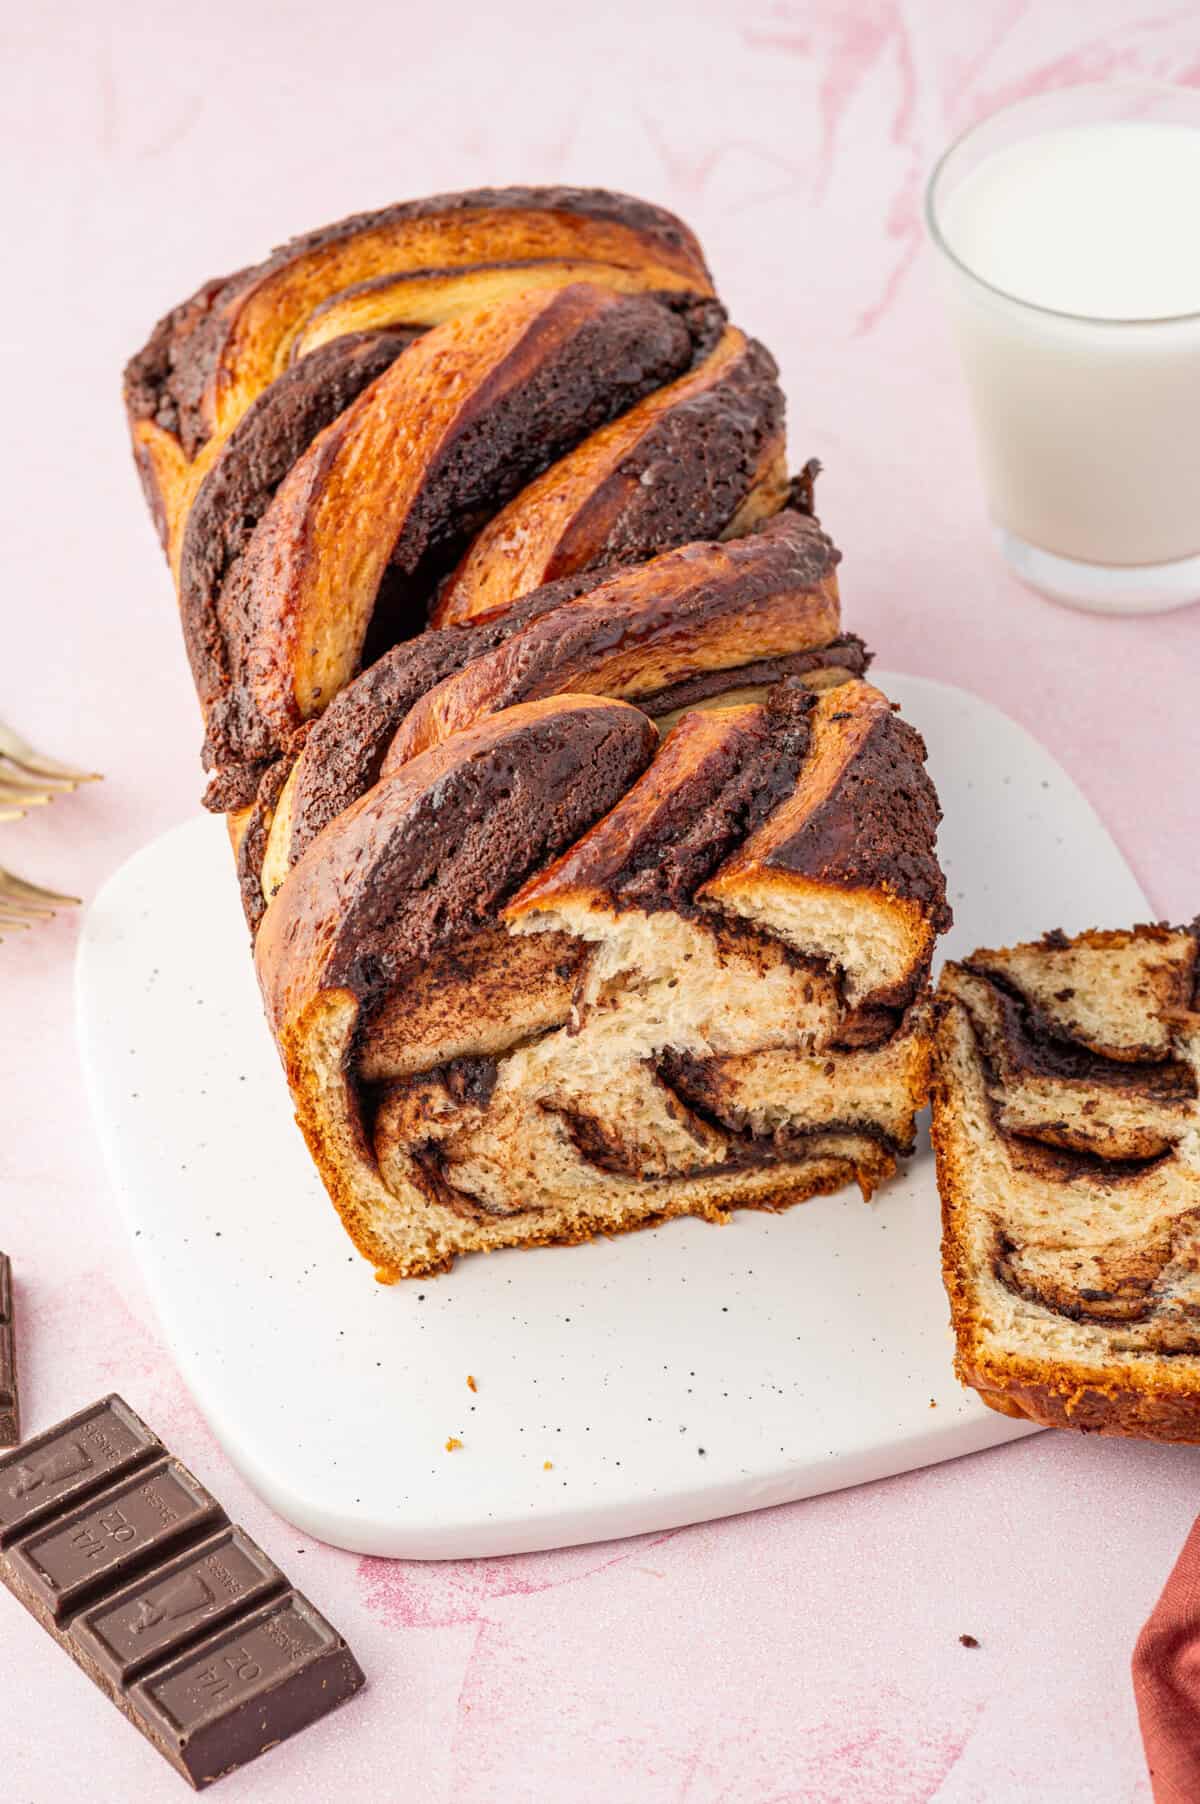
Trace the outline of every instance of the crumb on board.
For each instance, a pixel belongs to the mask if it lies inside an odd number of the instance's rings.
[[[547,1459],[543,1464],[543,1471],[549,1471],[553,1470],[553,1462]]]
[[[960,1645],[965,1648],[974,1649],[979,1648],[980,1644],[977,1638],[970,1634],[964,1633],[959,1636]]]
[[[929,1408],[933,1409],[937,1407],[937,1403],[936,1400],[931,1398],[929,1402]]]
[[[462,1439],[452,1436],[445,1441],[445,1451],[451,1452],[462,1449],[463,1444]]]
[[[467,1375],[466,1382],[468,1388],[472,1393],[476,1393],[478,1389],[476,1378],[472,1375]]]

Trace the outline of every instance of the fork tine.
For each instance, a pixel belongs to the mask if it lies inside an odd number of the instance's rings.
[[[45,913],[53,913],[43,904],[36,904],[18,900],[0,893],[0,916],[21,919],[40,917]]]
[[[52,794],[31,785],[9,783],[0,773],[0,803],[16,807],[21,812],[34,807],[47,805],[53,798]]]
[[[9,761],[0,752],[0,783],[19,788],[34,789],[49,794],[68,794],[81,786],[77,780],[31,773],[27,768]]]
[[[0,752],[0,782],[17,787],[36,790],[44,792],[60,789],[67,792],[77,786],[74,781],[30,773],[25,767],[9,763]]]
[[[0,754],[33,775],[60,779],[75,784],[79,784],[99,780],[101,773],[81,771],[44,756],[10,729],[0,724]]]
[[[0,939],[7,930],[24,931],[35,925],[45,925],[55,918],[55,911],[19,911],[7,909],[0,909]]]
[[[20,818],[29,809],[46,805],[79,787],[78,783],[61,778],[32,777],[20,767],[7,763],[0,754],[0,806],[4,811],[0,818]]]
[[[51,891],[23,880],[7,870],[0,868],[0,905],[22,909],[29,907],[37,909],[58,906],[75,906],[79,904],[79,898]]]

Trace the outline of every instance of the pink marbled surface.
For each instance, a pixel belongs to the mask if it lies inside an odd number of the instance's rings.
[[[976,688],[1038,733],[1094,800],[1163,915],[1195,910],[1200,754],[1196,685],[1200,611],[1130,623],[1071,615],[1022,592],[999,567],[987,539],[968,423],[918,219],[923,175],[945,141],[978,114],[1031,88],[1137,72],[1200,82],[1194,9],[1103,0],[728,3],[609,0],[587,17],[564,4],[290,7],[277,0],[212,0],[204,7],[70,0],[7,17],[1,114],[9,258],[3,293],[5,626],[0,713],[52,750],[104,769],[108,782],[3,833],[2,862],[87,896],[128,853],[195,807],[197,724],[168,589],[130,469],[118,404],[118,368],[158,314],[209,274],[251,259],[295,229],[408,194],[491,181],[563,179],[625,187],[676,207],[698,228],[734,316],[774,346],[790,393],[793,450],[825,459],[821,510],[844,548],[847,616],[893,666]],[[1148,1799],[1128,1678],[1130,1648],[1200,1502],[1200,1453],[1044,1436],[935,1470],[739,1520],[609,1546],[439,1567],[360,1560],[313,1544],[266,1511],[224,1460],[170,1365],[100,1173],[76,1069],[71,1012],[71,920],[1,948],[0,1239],[17,1261],[27,1428],[34,1432],[105,1388],[120,1387],[349,1635],[370,1675],[371,1690],[336,1718],[223,1785],[223,1800],[612,1800],[665,1804]],[[181,1796],[179,1783],[20,1611],[0,1600],[0,1789],[7,1804]]]

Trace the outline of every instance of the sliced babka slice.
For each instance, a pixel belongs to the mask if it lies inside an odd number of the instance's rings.
[[[943,1263],[958,1345],[957,1372],[995,1409],[1050,1425],[1171,1440],[1200,1440],[1200,1024],[1196,930],[1144,925],[1127,931],[1049,934],[1042,941],[999,951],[982,950],[945,969],[939,986],[934,1131],[944,1218]]]
[[[722,1221],[737,1206],[781,1207],[856,1180],[868,1196],[908,1147],[928,1083],[927,957],[946,910],[933,848],[938,812],[917,735],[897,730],[890,743],[892,781],[857,782],[866,723],[893,716],[879,692],[856,680],[817,697],[792,678],[763,702],[686,713],[648,763],[658,732],[629,704],[569,694],[521,703],[477,722],[399,766],[319,833],[273,897],[257,940],[258,969],[301,1121],[330,1192],[357,1243],[386,1278],[431,1272],[466,1251],[586,1238],[688,1213]],[[875,830],[852,870],[814,845],[789,852],[788,872],[808,898],[827,892],[844,922],[857,899],[869,928],[880,905],[903,911],[914,949],[910,968],[865,985],[815,931],[749,918],[756,862],[769,863],[771,823],[787,810],[790,846],[801,826],[793,814],[814,763],[824,772],[830,737],[845,746],[840,779],[822,784],[818,806],[834,811],[840,790],[857,822]],[[908,877],[895,888],[897,848],[883,819],[903,822]],[[720,897],[724,873],[740,871],[733,908]],[[916,893],[930,932],[919,939],[910,917]]]

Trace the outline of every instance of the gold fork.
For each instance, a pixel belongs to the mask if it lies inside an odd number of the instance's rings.
[[[98,780],[98,774],[74,769],[42,755],[10,729],[0,723],[0,821],[20,818],[29,808],[46,805],[59,795],[68,793],[84,783]]]
[[[60,907],[78,905],[79,898],[63,895],[29,883],[0,867],[0,940],[4,938],[4,933],[13,929],[26,929],[34,923],[50,919]]]
[[[40,754],[11,729],[0,723],[0,821],[20,818],[30,807],[41,806],[85,783],[98,780],[98,773],[81,771]],[[0,868],[0,939],[11,929],[26,929],[34,923],[51,919],[58,908],[77,905],[79,899],[45,889]]]

